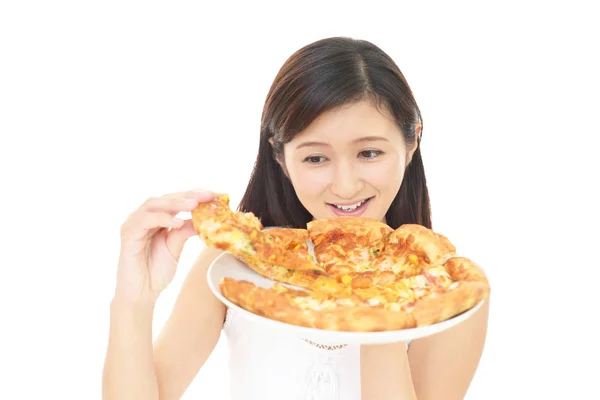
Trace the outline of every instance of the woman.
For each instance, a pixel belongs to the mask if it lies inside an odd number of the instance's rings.
[[[199,190],[172,194],[150,199],[130,215],[123,227],[116,291],[111,306],[111,328],[103,379],[104,399],[179,399],[204,363],[217,342],[222,329],[226,331],[231,351],[232,393],[235,399],[462,399],[476,370],[485,340],[487,321],[487,302],[472,318],[445,332],[406,343],[364,346],[324,346],[299,338],[279,337],[276,332],[263,332],[230,310],[214,297],[207,286],[206,269],[220,252],[212,248],[203,249],[185,281],[171,315],[154,344],[151,333],[153,308],[158,295],[171,281],[185,240],[195,234],[190,222],[175,219],[177,213],[194,209],[198,204],[213,199],[212,192]],[[337,37],[321,40],[302,48],[288,59],[279,72],[267,97],[262,118],[259,149],[254,171],[238,209],[256,214],[265,226],[306,227],[307,221],[339,215],[364,216],[384,221],[394,229],[405,223],[416,223],[431,228],[429,200],[420,148],[422,122],[419,109],[403,75],[390,57],[370,42]]]

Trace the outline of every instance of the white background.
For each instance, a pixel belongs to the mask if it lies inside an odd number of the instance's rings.
[[[23,399],[54,397],[65,399],[99,399],[102,368],[108,333],[109,304],[113,291],[121,223],[146,197],[199,187],[230,193],[234,207],[240,199],[254,160],[264,99],[279,68],[294,51],[318,39],[340,35],[370,40],[392,56],[408,79],[424,115],[422,150],[432,202],[434,227],[485,268],[492,282],[492,304],[486,348],[467,399],[544,398],[552,394],[565,398],[600,398],[598,329],[590,324],[598,319],[599,236],[598,161],[598,24],[589,2],[419,2],[419,7],[398,2],[329,3],[294,3],[201,5],[197,2],[87,1],[5,1],[0,7],[0,163],[1,183],[0,398]],[[184,397],[220,399],[227,397],[227,347],[222,339]],[[156,335],[168,315],[180,286],[202,244],[194,237],[187,244],[175,280],[159,299],[154,322]]]

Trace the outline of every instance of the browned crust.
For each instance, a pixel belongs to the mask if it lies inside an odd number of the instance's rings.
[[[192,212],[192,224],[195,230],[202,240],[210,245],[220,245],[221,249],[225,244],[219,242],[219,240],[214,240],[213,227],[214,223],[225,223],[229,230],[239,231],[245,235],[254,235],[263,229],[262,225],[259,219],[252,213],[233,212],[230,208],[229,203],[229,196],[225,194],[217,194],[212,201],[200,203]]]
[[[307,225],[308,234],[316,247],[323,240],[333,239],[335,241],[347,236],[352,238],[357,244],[365,247],[382,240],[394,230],[391,227],[379,221],[373,219],[361,217],[336,217],[334,218],[322,219],[310,221]]]
[[[465,281],[480,282],[488,285],[489,283],[482,269],[478,265],[468,258],[457,256],[449,259],[443,264],[454,281]]]
[[[309,309],[302,309],[296,305],[284,294],[256,286],[250,282],[244,281],[237,281],[231,278],[223,278],[220,287],[223,295],[235,304],[255,314],[279,321],[294,325],[333,331],[364,332],[372,332],[407,329],[415,326],[415,320],[409,313],[402,311],[394,311],[366,306],[336,306],[336,308],[318,311]]]
[[[414,308],[409,312],[415,317],[417,327],[430,325],[444,321],[454,317],[470,309],[486,298],[489,292],[489,287],[485,284],[481,282],[459,282],[457,287],[446,292],[437,297],[420,299],[416,303]]]
[[[480,302],[488,297],[490,292],[490,286],[481,268],[480,268],[468,258],[456,256],[447,260],[444,265],[450,276],[455,282],[448,291],[437,297],[422,299],[416,302],[414,309],[411,312],[415,317],[418,326],[428,325],[440,322],[456,316],[470,309]]]

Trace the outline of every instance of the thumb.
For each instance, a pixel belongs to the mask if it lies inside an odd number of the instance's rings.
[[[185,220],[182,226],[178,228],[172,229],[169,231],[165,239],[165,242],[168,250],[174,259],[178,261],[185,243],[188,238],[197,234],[193,227],[191,220]]]

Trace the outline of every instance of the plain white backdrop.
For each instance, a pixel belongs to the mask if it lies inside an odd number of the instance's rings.
[[[600,399],[598,327],[599,232],[598,165],[598,25],[589,2],[418,2],[313,3],[297,2],[202,4],[198,2],[124,1],[94,2],[3,2],[0,8],[0,166],[1,181],[0,398],[23,399],[54,397],[65,399],[101,399],[101,376],[108,334],[109,311],[119,249],[119,229],[126,216],[148,197],[199,187],[229,193],[237,206],[251,171],[257,147],[261,113],[266,94],[280,66],[296,49],[327,36],[347,36],[369,40],[383,49],[396,61],[414,91],[424,119],[422,150],[432,202],[434,228],[448,236],[461,252],[484,266],[492,283],[492,301],[487,344],[467,399],[593,398]],[[183,399],[228,398],[227,345],[221,340]],[[175,279],[158,301],[154,322],[156,336],[169,313],[181,284],[202,244],[194,237],[186,245]]]

